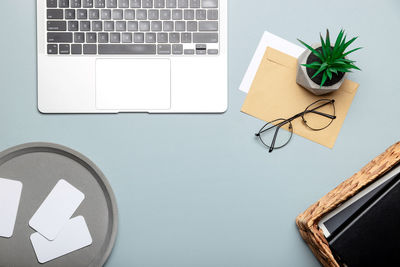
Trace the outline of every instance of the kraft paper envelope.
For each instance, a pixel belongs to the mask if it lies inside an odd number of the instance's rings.
[[[302,112],[309,105],[319,99],[335,99],[336,116],[338,116],[329,127],[321,131],[314,131],[306,127],[300,118],[293,121],[293,132],[299,135],[329,148],[333,148],[334,145],[351,104],[359,86],[358,84],[349,80],[345,81],[339,90],[330,94],[322,96],[315,96],[300,86],[296,83],[297,65],[297,59],[272,48],[268,47],[265,53],[249,92],[242,107],[242,112],[260,119],[267,122],[282,118],[287,119],[298,113]]]

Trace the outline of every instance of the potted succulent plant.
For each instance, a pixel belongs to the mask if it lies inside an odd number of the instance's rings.
[[[309,45],[299,39],[298,41],[304,45],[308,49],[298,58],[298,68],[296,80],[298,84],[316,95],[321,95],[329,93],[339,89],[345,79],[346,74],[354,69],[360,70],[354,63],[356,61],[349,60],[346,56],[360,49],[360,47],[346,52],[346,49],[359,37],[355,37],[346,42],[346,36],[344,30],[340,31],[334,44],[331,45],[329,30],[327,30],[326,39],[323,39],[322,35],[320,35],[320,43]]]

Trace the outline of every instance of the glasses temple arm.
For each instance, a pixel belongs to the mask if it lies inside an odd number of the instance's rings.
[[[273,138],[269,149],[269,153],[271,153],[274,149],[276,140],[278,133],[279,129],[280,131],[280,126],[276,128],[275,133]]]
[[[314,113],[331,119],[336,119],[336,116],[327,114],[325,113],[319,112],[314,110],[310,110],[310,111],[305,112],[305,114],[308,113]]]
[[[308,111],[313,111],[320,108],[333,103],[336,101],[332,100],[328,102],[314,108]]]

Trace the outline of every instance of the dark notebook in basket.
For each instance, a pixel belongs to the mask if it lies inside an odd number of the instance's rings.
[[[382,194],[386,190],[389,183],[390,183],[399,176],[399,173],[386,181],[365,195],[343,210],[331,218],[324,222],[324,225],[331,235],[326,239],[329,241],[333,239],[337,234],[341,232],[346,225],[350,222],[373,201]]]
[[[352,219],[329,243],[332,250],[340,262],[345,264],[350,267],[387,266],[399,266],[400,236],[400,183],[399,174],[397,177],[387,184],[380,194],[366,204]]]

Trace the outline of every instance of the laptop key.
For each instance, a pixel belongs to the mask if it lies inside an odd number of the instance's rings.
[[[93,21],[92,24],[92,31],[101,31],[103,30],[103,26],[102,21]]]
[[[95,2],[94,1],[95,8],[105,8],[105,0],[94,0]]]
[[[207,16],[207,14],[206,10],[200,9],[202,10],[196,10],[196,20],[206,20]]]
[[[172,43],[180,43],[180,34],[178,33],[170,33],[169,36],[169,42]]]
[[[68,31],[78,31],[79,27],[79,25],[78,21],[68,21]]]
[[[80,31],[90,31],[91,27],[90,26],[90,21],[80,21]]]
[[[158,20],[159,18],[159,10],[149,10],[148,13],[148,19],[151,20]]]
[[[141,0],[130,0],[130,7],[133,8],[141,8]]]
[[[173,44],[172,47],[172,53],[175,55],[182,55],[183,53],[183,45],[181,44]]]
[[[193,42],[196,43],[218,43],[218,34],[216,33],[193,33]]]
[[[187,8],[189,7],[188,0],[178,0],[178,8]]]
[[[128,21],[128,31],[138,31],[138,22],[136,21]]]
[[[216,21],[203,21],[199,22],[199,31],[218,31],[218,22]]]
[[[78,9],[77,12],[77,19],[84,20],[88,19],[87,18],[87,9]]]
[[[61,9],[47,9],[47,19],[63,19],[63,10]]]
[[[183,17],[182,10],[176,9],[174,10],[172,10],[172,19],[175,20],[182,20]]]
[[[209,55],[218,55],[218,51],[219,53],[218,49],[209,49],[208,52]]]
[[[129,10],[125,10],[124,12],[124,16],[125,20],[134,20],[135,18],[135,10],[131,10],[131,9]]]
[[[59,47],[59,54],[70,54],[70,45],[68,44],[60,44]]]
[[[144,43],[144,33],[134,33],[134,42],[137,43]]]
[[[99,44],[98,47],[98,53],[101,55],[125,54],[148,55],[155,55],[157,51],[156,46],[155,44]]]
[[[71,54],[75,55],[82,54],[82,45],[80,44],[72,44],[71,47]]]
[[[99,10],[97,9],[89,9],[89,19],[92,20],[98,20],[100,18],[99,14]]]
[[[168,32],[173,31],[174,31],[174,23],[171,21],[164,21],[163,24],[163,30]]]
[[[150,31],[150,22],[148,21],[140,21],[139,23],[139,27],[140,31]]]
[[[177,0],[166,0],[166,7],[169,8],[176,8],[177,6]]]
[[[182,33],[181,36],[181,42],[184,43],[191,43],[192,41],[192,34],[190,33]]]
[[[207,11],[207,14],[208,20],[218,20],[218,10],[216,9],[211,9]]]
[[[139,9],[141,10],[137,10],[136,13],[136,19],[139,20],[147,20],[147,10]]]
[[[129,8],[129,0],[119,0],[118,3],[118,7],[121,8]]]
[[[81,0],[71,0],[71,8],[81,8]]]
[[[202,8],[218,8],[218,0],[202,0]]]
[[[160,44],[157,46],[157,50],[158,54],[163,55],[170,55],[171,53],[171,45],[169,44]]]
[[[65,12],[65,19],[75,19],[75,10],[73,9],[66,9]]]
[[[98,42],[101,43],[108,43],[109,37],[108,33],[99,33],[98,36]]]
[[[47,41],[50,43],[72,43],[72,33],[60,32],[48,32],[47,35]]]
[[[59,7],[62,8],[68,8],[69,6],[69,0],[59,0]]]
[[[47,8],[56,8],[57,6],[57,0],[47,0]]]
[[[93,0],[82,0],[82,7],[85,8],[93,8]]]
[[[56,44],[48,44],[47,47],[47,54],[52,54],[50,55],[58,54],[58,45]]]
[[[154,8],[165,8],[165,0],[154,0]]]
[[[122,33],[122,43],[132,43],[132,33]]]
[[[74,42],[77,43],[84,43],[85,41],[85,34],[80,32],[76,33],[74,33]]]
[[[184,19],[187,20],[194,20],[195,14],[194,10],[192,9],[188,9],[184,11]]]
[[[156,34],[154,33],[146,33],[145,35],[146,43],[156,43]]]
[[[123,18],[123,10],[121,9],[116,9],[112,10],[112,16],[113,20],[122,20]]]
[[[110,33],[110,43],[120,43],[121,39],[120,41],[121,36],[120,38],[120,33]]]
[[[194,49],[185,49],[184,52],[185,55],[194,55],[195,52]]]
[[[95,33],[86,33],[86,42],[89,43],[96,43],[97,41],[97,34]]]
[[[170,20],[171,18],[171,10],[161,10],[160,13],[160,19],[163,20]]]
[[[142,7],[145,8],[153,8],[153,0],[142,0]]]
[[[66,31],[66,21],[48,21],[47,24],[47,31]]]
[[[117,8],[117,0],[106,0],[106,4],[107,8]]]
[[[105,21],[104,24],[104,31],[114,31],[114,21]]]
[[[97,54],[97,45],[93,44],[84,44],[83,47],[83,54],[95,54],[93,55]]]
[[[157,36],[157,42],[160,43],[168,43],[168,33],[158,33]]]
[[[160,21],[152,21],[151,24],[151,30],[154,31],[159,32],[157,31],[162,31],[162,22]]]
[[[190,0],[190,8],[200,8],[200,0]]]
[[[186,31],[186,22],[184,21],[179,21],[175,22],[175,31]]]
[[[111,10],[109,9],[102,9],[101,12],[101,19],[104,20],[111,20]]]
[[[117,21],[115,25],[116,31],[126,31],[126,21]]]
[[[187,31],[192,32],[196,32],[198,27],[197,21],[188,21],[187,24]]]

